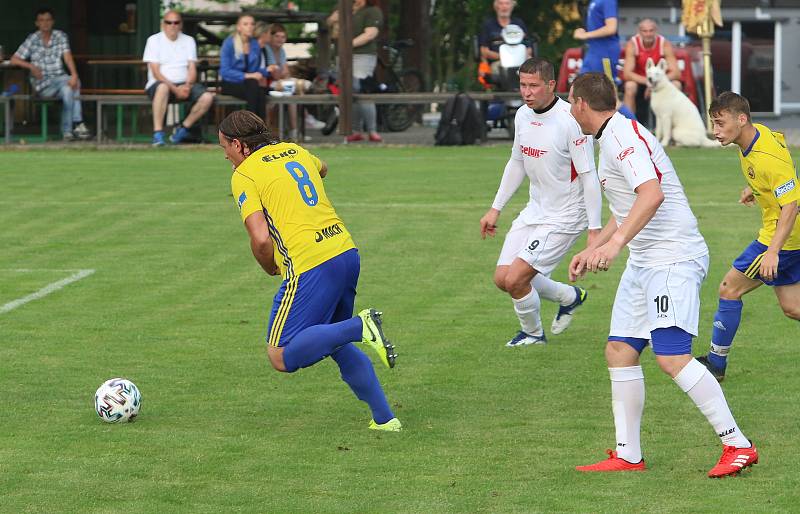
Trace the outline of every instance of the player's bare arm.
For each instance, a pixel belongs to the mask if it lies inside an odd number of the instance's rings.
[[[639,185],[635,190],[637,197],[626,219],[621,223],[608,242],[597,248],[590,258],[587,264],[590,271],[603,270],[608,270],[611,264],[623,247],[645,227],[653,217],[664,200],[664,194],[657,179],[652,179]]]
[[[615,217],[612,215],[602,230],[590,230],[586,248],[574,256],[571,261],[569,268],[569,277],[570,281],[574,282],[585,275],[587,269],[586,265],[589,257],[594,251],[598,247],[606,243],[612,238],[618,227]],[[593,238],[592,232],[596,232]]]
[[[753,206],[755,203],[755,197],[752,190],[748,185],[742,191],[740,196],[739,203],[748,206]]]
[[[620,225],[609,240],[594,250],[586,261],[586,267],[588,271],[607,271],[624,246],[643,229],[652,218],[665,198],[657,179],[652,179],[639,185],[636,189],[637,196],[627,218]]]
[[[777,222],[775,233],[768,248],[765,253],[760,266],[759,274],[766,280],[774,280],[777,274],[777,270],[779,262],[779,253],[792,231],[798,214],[798,210],[797,201],[793,201],[781,207],[781,213]]]
[[[481,239],[485,239],[487,235],[494,237],[496,234],[497,224],[501,211],[491,207],[484,216],[480,220]]]
[[[274,248],[266,220],[263,213],[259,211],[253,213],[246,218],[245,225],[249,235],[251,244],[251,249],[256,260],[268,275],[278,275],[279,271],[274,259]]]
[[[321,165],[319,170],[319,174],[321,178],[325,178],[327,174],[328,170],[328,166],[327,165],[324,161],[320,160]]]

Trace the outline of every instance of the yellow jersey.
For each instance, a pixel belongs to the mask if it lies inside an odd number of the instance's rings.
[[[776,229],[782,206],[796,200],[800,206],[800,186],[791,156],[786,146],[783,134],[771,131],[768,127],[760,124],[753,124],[757,132],[749,147],[739,153],[742,171],[761,209],[763,225],[759,232],[758,241],[768,247]],[[791,233],[781,250],[800,250],[800,216],[798,216]]]
[[[275,250],[275,260],[284,279],[288,279],[307,271],[344,252],[355,247],[352,238],[327,197],[320,174],[321,160],[297,144],[283,142],[278,144],[264,146],[249,156],[235,169],[231,179],[232,192],[243,221],[255,212],[262,212],[266,219]]]

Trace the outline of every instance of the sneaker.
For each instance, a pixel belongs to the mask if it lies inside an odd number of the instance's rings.
[[[163,146],[166,144],[163,131],[158,131],[153,133],[152,143],[152,146]]]
[[[571,304],[567,306],[560,306],[557,314],[551,326],[551,332],[554,334],[559,334],[565,331],[569,326],[573,317],[573,312],[585,302],[588,296],[586,290],[580,287],[572,286],[576,293],[576,300]]]
[[[180,144],[189,137],[189,130],[181,124],[176,131],[172,134],[170,138],[170,142],[174,144]]]
[[[705,356],[696,357],[696,360],[705,366],[718,381],[719,382],[723,382],[725,375],[725,367],[719,368],[713,365],[709,360],[707,355],[703,355]]]
[[[319,130],[325,127],[326,123],[322,121],[317,119],[311,114],[306,114],[304,122],[307,128]]]
[[[609,458],[590,465],[580,466],[575,467],[576,471],[589,472],[601,472],[624,471],[642,471],[647,470],[643,459],[637,463],[631,463],[621,458],[617,457],[617,452],[610,450],[605,450],[609,456]]]
[[[91,138],[91,134],[84,122],[80,122],[75,127],[72,132],[75,138],[82,140],[87,140]]]
[[[541,345],[546,344],[546,338],[544,333],[539,336],[531,335],[523,331],[519,331],[511,340],[507,342],[505,346],[510,348],[527,346],[528,345]]]
[[[382,329],[382,314],[383,313],[371,308],[360,311],[359,314],[363,322],[362,337],[362,342],[370,346],[378,355],[383,363],[390,368],[394,368],[397,355],[394,351],[394,346],[385,336]]]
[[[381,424],[376,423],[374,420],[371,420],[368,428],[372,430],[376,430],[392,432],[398,432],[402,431],[402,425],[398,418],[393,418],[385,423]]]
[[[345,137],[345,144],[363,141],[364,137],[361,133],[357,132]]]
[[[368,139],[371,142],[375,142],[379,143],[383,141],[382,137],[378,134],[373,132],[369,134]]]
[[[708,477],[713,478],[720,478],[726,476],[733,476],[738,474],[746,468],[758,463],[758,453],[751,441],[751,447],[747,448],[738,448],[731,446],[724,445],[722,455],[717,464],[708,472]]]
[[[75,136],[70,132],[66,132],[62,134],[62,140],[65,142],[70,142],[75,140]]]

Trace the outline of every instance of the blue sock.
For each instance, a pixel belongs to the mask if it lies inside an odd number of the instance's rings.
[[[284,365],[289,373],[312,365],[335,352],[339,347],[362,339],[362,320],[358,316],[336,323],[311,326],[301,331],[291,339],[290,343],[285,346],[283,354]]]
[[[727,356],[740,323],[743,304],[742,300],[730,300],[719,298],[719,306],[714,318],[711,350],[708,355],[709,362],[714,366],[718,368],[725,369],[727,362]]]
[[[330,356],[337,363],[340,369],[342,379],[347,383],[358,398],[368,404],[374,421],[379,424],[385,423],[395,417],[390,408],[370,360],[362,351],[352,344],[347,344],[339,349]]]

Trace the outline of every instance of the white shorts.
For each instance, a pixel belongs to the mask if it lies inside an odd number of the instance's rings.
[[[539,273],[548,276],[559,264],[561,260],[574,244],[582,232],[566,232],[561,228],[550,225],[528,225],[518,218],[513,222],[505,240],[496,266],[510,265],[517,256],[526,262]]]
[[[697,337],[700,306],[700,289],[708,270],[709,259],[707,255],[692,260],[649,268],[645,268],[633,265],[628,262],[620,280],[613,306],[611,319],[610,336],[651,340],[651,331],[660,328],[677,327]]]

